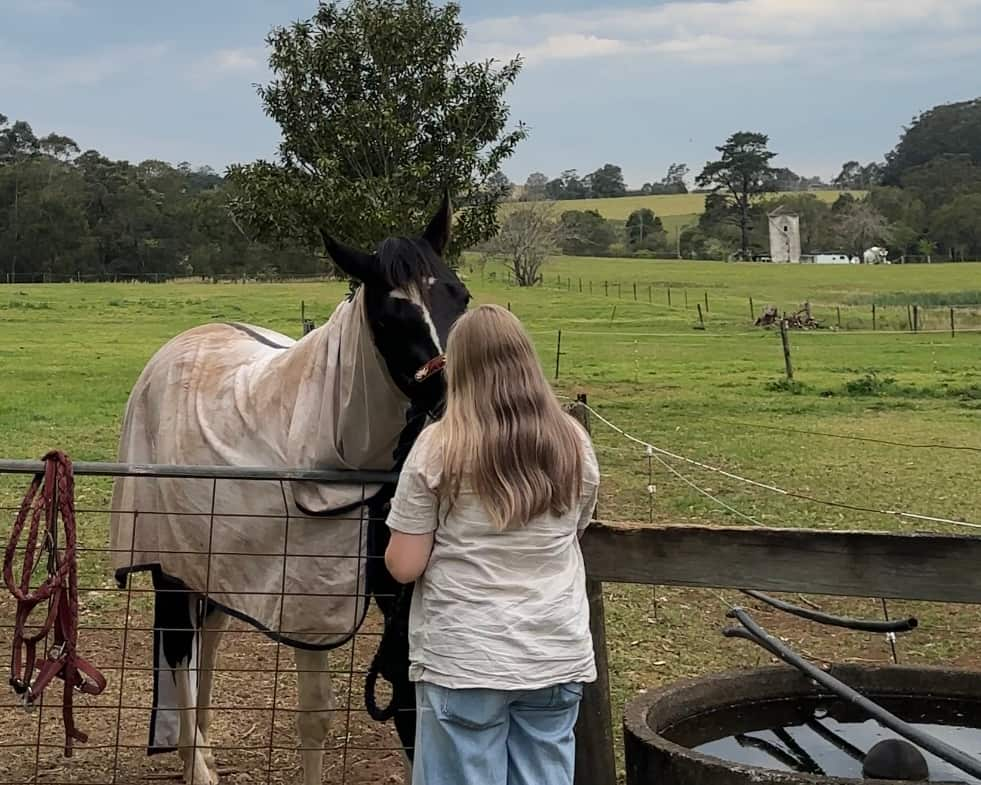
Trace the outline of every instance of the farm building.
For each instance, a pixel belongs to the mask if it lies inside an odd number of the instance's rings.
[[[802,257],[801,261],[805,263],[822,264],[857,264],[859,260],[857,258],[845,253],[837,252],[816,252],[818,253],[809,254]]]
[[[770,248],[770,256],[773,262],[801,262],[800,216],[782,206],[768,214],[769,224]]]

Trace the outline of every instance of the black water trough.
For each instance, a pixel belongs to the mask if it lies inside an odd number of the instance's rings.
[[[835,695],[793,667],[777,666],[711,676],[679,683],[641,694],[627,706],[624,725],[627,785],[832,785],[836,783],[921,781],[977,783],[981,780],[907,742],[871,718],[862,708]],[[937,668],[841,665],[829,668],[826,672],[918,730],[976,760],[981,759],[981,673]],[[928,770],[928,781],[923,778],[924,764]]]

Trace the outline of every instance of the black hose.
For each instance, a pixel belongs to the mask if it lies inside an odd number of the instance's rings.
[[[748,640],[762,647],[783,661],[791,665],[840,698],[856,705],[885,727],[889,728],[907,740],[976,778],[981,778],[981,762],[958,749],[926,733],[887,711],[839,680],[804,659],[772,637],[752,619],[743,608],[733,608],[726,616],[738,620],[744,628],[728,628],[722,631],[725,636]]]
[[[743,593],[777,609],[802,618],[819,623],[853,630],[877,633],[902,632],[908,632],[917,628],[919,622],[914,616],[906,619],[881,621],[873,620],[862,620],[836,616],[790,604],[757,591],[743,590]]]

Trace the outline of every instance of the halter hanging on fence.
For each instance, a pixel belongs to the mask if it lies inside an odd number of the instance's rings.
[[[33,707],[53,678],[64,680],[63,717],[65,732],[65,757],[71,757],[74,740],[86,743],[89,738],[75,727],[73,715],[73,689],[92,695],[99,695],[106,687],[106,679],[89,663],[77,655],[78,615],[78,593],[73,473],[71,460],[64,453],[53,451],[44,456],[45,470],[35,476],[23,500],[5,551],[3,569],[4,582],[17,601],[11,660],[10,684],[18,695],[22,695],[25,708]],[[25,633],[29,617],[35,607],[45,601],[49,603],[46,618],[33,636]],[[15,582],[13,571],[14,560],[22,534],[29,521],[22,573],[19,582]],[[47,577],[34,591],[30,590],[32,578],[46,551],[47,555]],[[41,662],[37,661],[37,645],[53,632],[53,646]],[[59,514],[64,532],[64,551],[58,548]],[[43,532],[40,526],[44,515]]]

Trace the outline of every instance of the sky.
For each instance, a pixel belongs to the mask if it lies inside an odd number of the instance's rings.
[[[880,161],[915,115],[937,104],[976,97],[981,90],[981,0],[461,0],[462,16],[469,33],[461,57],[508,59],[521,53],[526,65],[508,96],[514,122],[524,121],[532,132],[505,167],[505,174],[522,183],[532,170],[554,176],[572,167],[584,174],[610,162],[621,166],[631,187],[662,178],[670,162],[686,162],[696,174],[729,134],[743,129],[768,133],[776,164],[809,176],[833,177],[845,160]],[[316,0],[0,0],[0,113],[30,122],[38,134],[58,131],[110,157],[136,161],[152,158],[224,169],[229,163],[275,157],[279,128],[264,115],[253,85],[269,80],[264,39],[271,28],[313,15]]]

